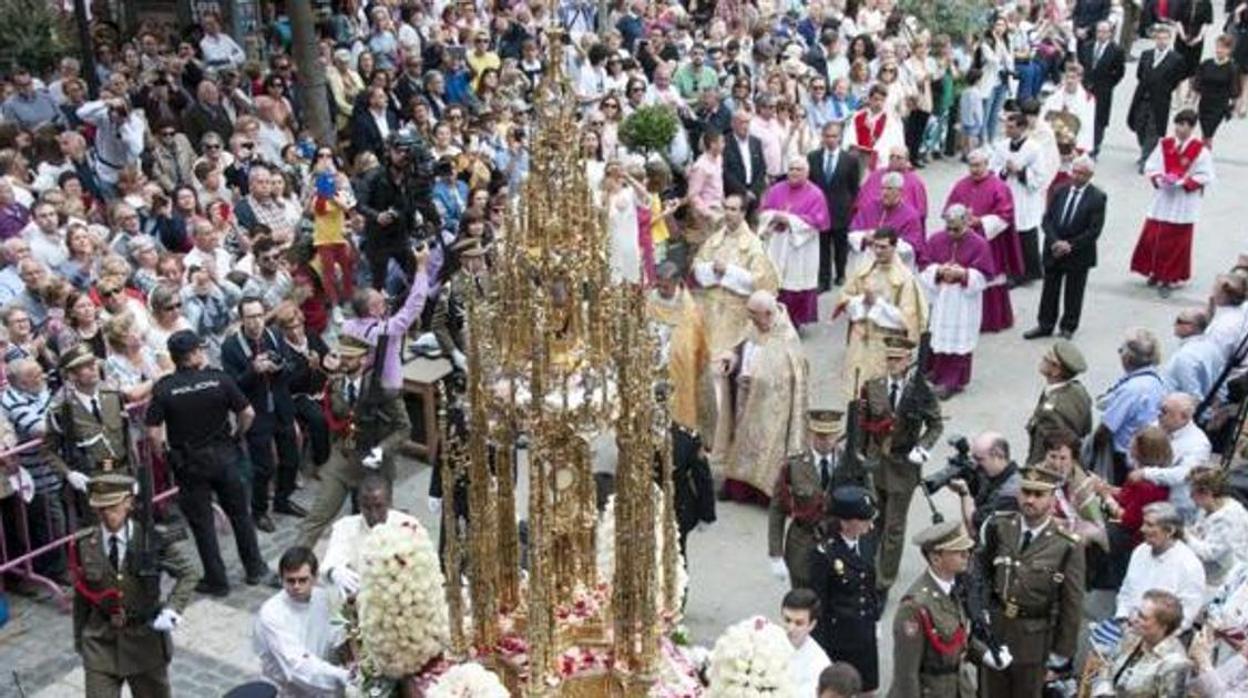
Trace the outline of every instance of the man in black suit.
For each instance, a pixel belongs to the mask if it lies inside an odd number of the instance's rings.
[[[1128,126],[1135,132],[1141,148],[1141,154],[1137,164],[1139,171],[1143,172],[1144,163],[1166,130],[1169,121],[1172,93],[1185,76],[1186,63],[1183,57],[1173,49],[1173,29],[1170,24],[1160,23],[1153,26],[1154,48],[1145,50],[1141,56],[1137,70],[1137,84],[1127,118]]]
[[[738,109],[732,116],[731,127],[725,138],[723,161],[723,187],[725,195],[738,194],[743,195],[747,201],[747,210],[752,212],[756,208],[767,185],[767,176],[761,140],[749,133],[752,114],[744,109]]]
[[[384,153],[387,137],[398,130],[400,126],[398,117],[389,106],[389,100],[385,90],[379,87],[372,87],[367,90],[367,103],[358,104],[352,117],[350,126],[352,156],[365,151]],[[381,128],[384,123],[385,129]]]
[[[1095,40],[1086,42],[1080,50],[1079,59],[1084,68],[1084,86],[1095,98],[1094,148],[1092,153],[1094,157],[1098,156],[1105,129],[1110,117],[1114,90],[1125,75],[1125,51],[1112,40],[1113,27],[1107,20],[1096,23]]]
[[[1071,18],[1080,51],[1093,40],[1099,23],[1108,19],[1111,8],[1111,0],[1076,0],[1071,13]]]
[[[1080,156],[1072,164],[1072,181],[1056,189],[1050,200],[1042,222],[1044,235],[1043,264],[1044,272],[1037,326],[1024,334],[1025,340],[1050,336],[1055,326],[1059,326],[1061,336],[1068,340],[1078,327],[1088,273],[1097,262],[1096,245],[1105,220],[1107,201],[1106,193],[1090,183],[1094,173],[1095,162],[1090,156]],[[1065,300],[1059,325],[1058,321],[1058,306],[1064,282],[1065,286]]]
[[[830,283],[843,284],[848,250],[847,232],[860,186],[859,162],[857,158],[841,150],[842,124],[830,123],[824,126],[822,133],[823,147],[810,152],[807,156],[811,180],[819,186],[825,197],[830,215],[829,229],[821,232],[820,241],[819,290],[824,292],[830,288]],[[835,281],[831,279],[835,269]]]

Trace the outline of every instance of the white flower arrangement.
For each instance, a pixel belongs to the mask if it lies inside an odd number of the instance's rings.
[[[393,678],[401,678],[418,672],[428,663],[442,654],[449,642],[449,623],[444,594],[444,581],[435,547],[423,527],[406,524],[383,524],[372,529],[363,544],[362,556],[363,564],[361,590],[357,598],[364,659],[371,672]]]
[[[783,629],[760,616],[732,625],[716,642],[710,660],[708,698],[795,698],[797,694],[789,673],[789,662],[794,651]]]
[[[651,686],[649,693],[650,698],[700,698],[703,694],[703,689],[699,680],[697,664],[692,657],[668,638],[664,637],[660,641],[659,679]]]
[[[663,551],[665,538],[664,534],[665,512],[662,504],[662,490],[655,484],[654,495],[661,506],[656,507],[654,532],[656,536],[656,571],[658,569],[656,599],[660,610],[677,610],[682,607],[689,579],[682,555],[677,551],[675,599],[667,599],[663,596],[662,571]],[[599,580],[609,581],[614,579],[615,562],[615,495],[610,495],[600,517],[596,531],[596,563]],[[680,618],[668,618],[674,624]]]
[[[425,693],[426,698],[509,698],[509,693],[497,675],[476,662],[467,662],[453,667],[441,676]]]

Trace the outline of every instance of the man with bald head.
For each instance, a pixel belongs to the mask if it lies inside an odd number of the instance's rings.
[[[1023,257],[1021,243],[1014,228],[1015,202],[1009,186],[989,168],[990,152],[979,148],[968,156],[968,174],[955,184],[945,202],[945,210],[955,204],[962,204],[969,210],[969,228],[988,240],[992,250],[996,273],[985,288],[981,332],[994,332],[1007,329],[1013,325],[1014,317],[1009,295],[1008,278],[1023,273]]]
[[[1226,363],[1226,355],[1216,338],[1206,331],[1209,325],[1209,313],[1206,307],[1194,307],[1180,311],[1175,319],[1173,332],[1179,343],[1161,369],[1161,375],[1172,390],[1202,399],[1212,390]]]
[[[1168,435],[1173,455],[1170,467],[1149,467],[1132,469],[1127,478],[1130,483],[1143,480],[1169,488],[1169,500],[1188,524],[1195,522],[1197,509],[1192,500],[1187,477],[1193,467],[1207,463],[1211,454],[1211,444],[1209,438],[1193,421],[1194,412],[1198,402],[1197,398],[1187,393],[1174,392],[1167,395],[1161,403],[1157,423]]]
[[[718,413],[712,462],[722,467],[726,477],[723,493],[730,499],[767,506],[778,474],[789,457],[805,451],[806,386],[808,369],[801,343],[782,304],[769,291],[755,291],[746,302],[752,325],[745,339],[733,349],[713,357],[712,370],[715,376]]]
[[[23,237],[14,237],[4,241],[0,250],[5,266],[0,272],[0,307],[6,306],[20,295],[26,287],[19,272],[19,264],[31,256],[29,243]]]
[[[993,513],[1019,510],[1018,500],[1021,489],[1021,475],[1018,465],[1011,460],[1009,443],[1001,433],[990,431],[977,435],[971,444],[971,457],[975,464],[978,486],[973,493],[968,483],[963,478],[955,478],[948,486],[959,495],[963,519],[973,535],[978,534],[983,524]]]
[[[908,148],[903,144],[895,144],[889,148],[887,162],[885,166],[870,173],[862,184],[857,201],[859,208],[866,202],[878,200],[881,194],[882,178],[889,173],[899,173],[903,178],[901,193],[902,199],[916,211],[925,223],[928,215],[928,198],[926,185],[910,161]]]

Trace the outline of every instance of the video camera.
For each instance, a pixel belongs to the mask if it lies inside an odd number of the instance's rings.
[[[955,454],[947,459],[946,466],[929,476],[923,479],[922,484],[929,496],[946,487],[952,480],[960,478],[965,480],[971,487],[977,478],[977,471],[975,463],[970,454],[970,444],[965,436],[955,435],[946,442],[955,450]]]

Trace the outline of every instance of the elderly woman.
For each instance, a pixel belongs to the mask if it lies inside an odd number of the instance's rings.
[[[160,357],[137,331],[133,316],[127,313],[113,317],[105,325],[103,331],[110,353],[104,365],[105,375],[124,395],[126,402],[138,402],[149,398],[157,378],[173,369],[172,364],[166,357],[162,362]]]
[[[1185,530],[1185,541],[1204,564],[1208,585],[1213,588],[1222,584],[1236,564],[1248,561],[1248,511],[1236,500],[1230,497],[1224,470],[1211,466],[1197,466],[1188,475],[1192,498],[1199,510],[1198,519]]]
[[[35,330],[30,313],[21,305],[10,305],[0,312],[0,320],[8,334],[8,342],[2,359],[7,365],[21,359],[31,359],[37,361],[46,371],[56,366],[55,358],[47,345],[46,337],[40,334]]]
[[[1063,476],[1062,484],[1055,492],[1055,518],[1063,523],[1064,527],[1105,550],[1109,548],[1102,498],[1096,491],[1094,478],[1087,473],[1078,460],[1080,440],[1073,432],[1063,430],[1050,435],[1044,442],[1045,456],[1043,461],[1045,468]]]
[[[1132,553],[1125,577],[1118,592],[1115,618],[1129,618],[1140,610],[1148,589],[1162,589],[1173,594],[1180,600],[1183,610],[1183,628],[1190,626],[1201,606],[1205,595],[1205,572],[1201,561],[1183,539],[1182,518],[1169,502],[1157,502],[1144,507],[1142,531],[1143,541]]]
[[[1142,593],[1140,606],[1130,619],[1130,632],[1125,636],[1112,660],[1102,666],[1092,686],[1092,697],[1113,696],[1117,698],[1181,698],[1186,695],[1186,685],[1191,666],[1183,646],[1177,635],[1183,619],[1183,608],[1179,599],[1170,592],[1154,588]]]
[[[148,296],[148,306],[151,318],[150,329],[144,334],[150,347],[165,360],[169,360],[166,345],[168,338],[177,331],[193,328],[182,311],[184,305],[177,285],[163,284],[155,287]]]
[[[72,347],[80,343],[88,344],[97,358],[104,359],[107,355],[107,349],[98,314],[98,308],[89,295],[84,292],[74,291],[68,297],[65,304],[65,325],[57,337],[56,342],[57,351],[62,354]]]

